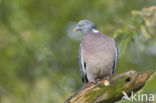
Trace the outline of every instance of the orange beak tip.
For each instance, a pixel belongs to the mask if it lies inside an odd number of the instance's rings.
[[[77,32],[78,30],[77,26],[73,31],[73,32]]]

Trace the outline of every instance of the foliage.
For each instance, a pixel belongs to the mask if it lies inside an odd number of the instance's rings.
[[[72,30],[76,22],[82,19],[88,19],[96,23],[100,31],[109,36],[113,37],[113,33],[116,41],[119,45],[120,53],[121,51],[117,72],[118,73],[124,72],[133,69],[139,71],[144,71],[148,69],[155,69],[156,55],[156,41],[155,30],[156,24],[155,15],[155,7],[153,7],[140,11],[142,8],[149,7],[156,4],[156,1],[152,0],[138,0],[136,1],[128,0],[68,0],[64,1],[58,0],[9,0],[0,0],[0,103],[35,103],[33,102],[41,103],[61,103],[70,95],[82,86],[79,69],[77,61],[79,42],[80,44],[81,37],[79,33],[73,34]],[[131,16],[131,11],[133,11]]]

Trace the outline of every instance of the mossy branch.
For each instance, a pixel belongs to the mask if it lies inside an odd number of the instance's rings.
[[[122,93],[123,91],[130,95],[131,91],[135,92],[139,90],[143,87],[147,80],[152,74],[152,71],[145,72],[141,73],[139,73],[135,71],[130,71],[117,75],[115,75],[109,79],[110,84],[109,86],[105,86],[104,84],[104,80],[101,80],[99,81],[95,84],[88,84],[68,99],[64,102],[67,103],[114,103],[116,101],[121,100],[123,95]]]

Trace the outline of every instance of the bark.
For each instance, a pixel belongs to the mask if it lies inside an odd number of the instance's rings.
[[[88,84],[86,85],[80,90],[72,96],[65,101],[65,103],[114,103],[114,102],[122,99],[123,95],[123,91],[130,95],[132,91],[135,92],[141,89],[144,85],[148,79],[152,74],[154,72],[150,71],[144,72],[143,73],[139,73],[135,71],[131,71],[120,74],[112,76],[109,80],[110,84],[109,86],[105,86],[104,84],[104,80],[100,80],[93,84]]]

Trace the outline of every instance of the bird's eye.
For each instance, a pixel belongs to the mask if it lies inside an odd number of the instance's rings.
[[[79,27],[85,27],[86,25],[87,24],[83,24],[79,25]]]
[[[83,24],[81,25],[84,27],[87,25]]]

